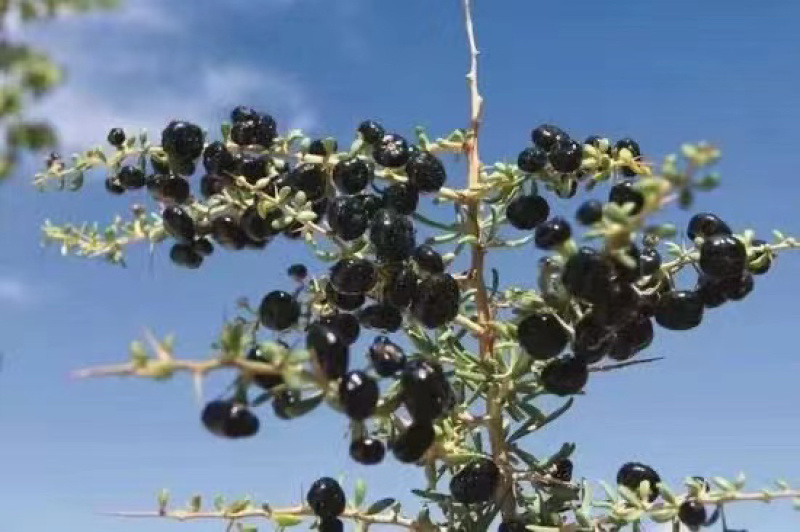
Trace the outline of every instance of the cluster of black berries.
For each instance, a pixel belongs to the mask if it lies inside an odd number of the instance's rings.
[[[317,529],[321,532],[342,532],[344,529],[343,523],[339,518],[346,508],[346,496],[340,485],[335,479],[328,477],[323,477],[316,480],[309,489],[306,496],[306,502],[313,512],[319,519],[319,523]]]

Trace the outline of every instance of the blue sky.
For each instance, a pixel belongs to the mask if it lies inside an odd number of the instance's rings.
[[[23,532],[57,527],[89,531],[222,530],[219,523],[180,524],[118,520],[97,515],[97,511],[151,508],[156,490],[168,486],[181,501],[193,493],[249,494],[276,504],[295,503],[303,487],[323,473],[367,478],[373,498],[406,493],[423,480],[421,471],[388,463],[376,468],[354,466],[347,457],[343,420],[323,410],[288,425],[265,415],[258,438],[234,443],[216,440],[201,429],[189,381],[178,378],[168,383],[110,380],[76,382],[67,377],[74,368],[123,360],[129,342],[149,326],[159,334],[176,333],[181,354],[200,358],[238,295],[260,296],[267,290],[290,285],[279,273],[294,260],[308,260],[306,252],[278,244],[261,254],[218,255],[197,273],[175,270],[161,250],[151,265],[144,251],[132,253],[128,270],[59,256],[56,249],[40,249],[38,227],[45,217],[60,221],[102,220],[126,209],[129,199],[105,196],[97,178],[79,194],[37,194],[30,185],[31,165],[0,189],[0,347],[4,353],[0,384],[0,510],[4,531]],[[530,127],[551,120],[579,137],[594,133],[636,136],[648,156],[659,157],[687,141],[707,139],[723,147],[723,188],[699,199],[697,210],[715,210],[738,229],[749,227],[766,236],[773,227],[800,234],[795,126],[800,120],[800,6],[793,2],[690,2],[492,2],[478,0],[475,14],[482,57],[482,88],[487,101],[483,148],[486,159],[511,158],[526,144]],[[458,3],[454,0],[395,2],[352,0],[179,1],[131,0],[122,12],[67,21],[28,32],[70,67],[70,83],[38,110],[58,124],[70,148],[101,143],[110,126],[161,128],[172,117],[217,125],[231,107],[244,102],[273,112],[281,124],[333,135],[348,143],[359,120],[371,116],[402,133],[421,123],[437,134],[465,125],[467,98],[463,79],[467,61]],[[687,474],[732,476],[743,469],[757,486],[780,476],[800,485],[797,373],[800,367],[795,339],[800,256],[783,256],[747,301],[711,312],[701,329],[684,335],[660,330],[651,352],[668,358],[656,366],[594,377],[569,418],[528,440],[528,447],[541,455],[556,450],[564,440],[582,442],[575,457],[577,476],[612,479],[620,463],[633,459],[652,463],[674,485]],[[783,506],[741,505],[730,512],[734,526],[755,532],[798,530],[800,517]],[[497,258],[509,280],[532,280],[537,253],[529,248]],[[554,211],[571,216],[573,204],[553,198]],[[214,378],[206,387],[208,395],[219,391],[225,382]],[[682,227],[690,214],[675,211],[675,221]]]

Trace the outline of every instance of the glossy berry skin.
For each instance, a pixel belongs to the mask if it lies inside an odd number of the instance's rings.
[[[112,128],[107,135],[107,139],[109,144],[117,148],[122,148],[124,144],[126,139],[126,135],[123,129],[119,128]]]
[[[244,177],[248,183],[255,185],[261,179],[267,177],[268,173],[268,166],[271,160],[265,156],[257,156],[246,154],[235,157],[235,173]]]
[[[576,394],[580,392],[586,384],[588,380],[588,369],[585,363],[580,359],[573,357],[566,357],[552,360],[542,371],[540,377],[541,384],[546,392],[552,394],[560,396],[566,396]]]
[[[248,237],[235,218],[229,215],[222,215],[213,219],[211,226],[213,239],[221,246],[230,250],[239,250],[243,249],[248,241]]]
[[[399,168],[405,166],[410,157],[410,151],[408,143],[402,136],[395,134],[386,134],[378,141],[373,144],[373,158],[377,164],[390,168]]]
[[[567,458],[562,458],[557,461],[553,464],[554,468],[551,474],[552,477],[565,482],[570,482],[572,478],[573,470],[573,464],[571,460]]]
[[[239,221],[239,225],[241,229],[249,239],[258,241],[265,240],[279,233],[280,231],[272,227],[272,221],[274,217],[269,216],[269,214],[280,213],[279,209],[270,212],[266,218],[262,218],[259,214],[255,205],[251,205],[243,211]]]
[[[698,213],[691,218],[687,227],[687,235],[692,242],[699,237],[706,238],[715,235],[728,235],[732,234],[730,227],[716,215],[711,213]]]
[[[374,265],[369,260],[350,257],[342,259],[332,266],[329,277],[331,285],[338,294],[352,295],[365,294],[371,290],[377,282],[377,272]]]
[[[443,273],[445,268],[442,256],[434,249],[428,245],[419,245],[414,251],[413,260],[421,270],[430,273]]]
[[[263,298],[259,308],[259,315],[261,324],[265,327],[272,330],[279,331],[285,330],[295,325],[299,319],[300,313],[300,306],[296,299],[290,294],[281,290],[276,290],[269,293]]]
[[[373,120],[365,120],[359,124],[358,131],[361,135],[363,140],[366,144],[374,144],[379,142],[385,135],[385,130],[380,124]]]
[[[591,312],[584,315],[575,325],[575,336],[572,347],[574,356],[587,364],[591,364],[596,363],[603,359],[608,353],[615,338],[613,331],[595,319],[594,315]]]
[[[228,401],[216,400],[208,403],[204,408],[201,417],[202,424],[211,432],[217,436],[234,439],[250,437],[256,434],[259,428],[259,420],[243,405]]]
[[[707,517],[706,510],[703,504],[695,500],[687,500],[680,504],[678,511],[678,517],[682,524],[692,529],[697,529],[705,524]]]
[[[630,138],[624,138],[617,141],[615,148],[617,152],[621,151],[623,149],[629,150],[634,158],[637,158],[641,156],[641,150],[639,144],[634,140]]]
[[[197,269],[202,265],[203,257],[193,249],[192,245],[186,244],[178,243],[173,245],[170,251],[170,260],[176,265],[191,269]]]
[[[252,376],[253,382],[263,389],[268,391],[285,382],[282,376],[277,374],[256,374]],[[257,347],[253,347],[248,351],[247,360],[257,362],[266,363],[270,363],[262,351]]]
[[[536,227],[534,238],[534,242],[537,247],[544,250],[551,250],[563,244],[572,237],[571,227],[568,221],[561,217],[554,217]]]
[[[642,276],[649,276],[658,272],[662,264],[662,259],[658,250],[652,247],[646,247],[641,252],[639,256],[639,271]]]
[[[440,417],[448,407],[452,396],[452,391],[439,363],[418,359],[407,362],[401,377],[403,403],[411,416],[416,422],[430,422]]]
[[[415,291],[411,308],[413,316],[427,328],[431,329],[443,326],[451,321],[457,316],[460,303],[460,290],[457,282],[448,274],[432,274],[420,282]]]
[[[179,204],[183,204],[187,202],[190,196],[190,186],[187,180],[181,176],[171,175],[162,178],[157,184],[157,188],[156,193],[160,200]]]
[[[435,432],[433,426],[427,422],[421,423],[413,423],[392,442],[391,449],[394,456],[397,460],[403,463],[414,463],[420,460],[433,443],[435,438]]]
[[[333,232],[344,241],[352,241],[361,236],[366,232],[369,221],[362,202],[358,197],[350,196],[338,196],[328,203],[327,214],[327,218],[328,224]]]
[[[235,164],[235,159],[223,142],[215,141],[206,146],[203,152],[202,160],[206,172],[210,174],[220,174],[233,171]]]
[[[655,320],[661,326],[667,329],[680,331],[692,329],[700,324],[702,320],[704,307],[703,302],[696,291],[673,291],[662,295],[657,304],[655,312]]]
[[[298,414],[295,409],[302,398],[300,393],[298,391],[290,389],[285,389],[275,393],[273,397],[272,404],[273,412],[278,419],[285,420],[289,420],[298,417]]]
[[[644,195],[640,191],[636,189],[633,181],[624,181],[611,187],[609,194],[609,201],[622,206],[628,203],[632,203],[633,207],[629,214],[636,215],[641,212],[645,201]]]
[[[546,200],[542,197],[538,195],[520,195],[511,201],[508,205],[506,211],[506,215],[510,224],[517,229],[524,230],[529,230],[536,227],[547,219],[550,213],[550,209]]]
[[[371,377],[362,371],[351,371],[344,376],[341,381],[339,387],[339,399],[343,407],[346,414],[350,419],[360,421],[367,419],[374,413],[379,397],[379,390],[377,382]]]
[[[188,212],[182,207],[175,205],[171,205],[166,207],[162,213],[162,217],[164,228],[176,241],[189,244],[193,242],[196,236],[196,229],[194,220]]]
[[[563,173],[569,173],[577,171],[581,166],[583,154],[583,145],[573,140],[563,140],[556,145],[549,154],[549,161],[555,171]]]
[[[346,505],[346,497],[340,485],[335,479],[328,477],[322,477],[314,482],[309,489],[306,496],[306,501],[309,506],[316,515],[324,520],[335,518],[342,514]]]
[[[520,170],[526,173],[534,173],[544,169],[547,163],[547,153],[539,147],[528,147],[519,153],[517,161],[517,164]]]
[[[325,143],[323,139],[315,139],[310,142],[308,150],[309,154],[318,156],[325,157],[329,155],[338,151],[338,144],[334,139],[331,152],[329,153],[326,149]]]
[[[363,465],[376,465],[383,461],[386,452],[385,445],[380,440],[373,438],[367,437],[365,438],[356,440],[352,442],[349,448],[349,454],[354,461]]]
[[[353,311],[359,309],[364,304],[365,300],[364,294],[341,294],[334,289],[331,283],[328,283],[325,288],[326,294],[326,301],[334,307],[340,310],[349,311]]]
[[[327,180],[323,169],[321,165],[309,163],[304,163],[297,166],[290,171],[287,179],[288,183],[294,190],[304,192],[309,201],[317,200],[324,196],[326,189]]]
[[[343,377],[347,372],[349,364],[349,353],[347,345],[335,330],[318,323],[309,326],[306,337],[306,348],[314,352],[315,360],[322,374],[328,379],[333,380]]]
[[[617,331],[609,353],[610,358],[619,361],[624,361],[630,359],[637,353],[645,349],[652,343],[654,336],[654,332],[652,322],[648,317],[640,315],[635,319],[627,323]]]
[[[638,494],[639,487],[642,482],[648,481],[650,485],[649,501],[652,502],[658,497],[659,491],[656,485],[662,481],[657,472],[651,467],[644,464],[634,462],[630,462],[623,465],[619,470],[617,474],[616,481],[618,485],[622,485]]]
[[[547,152],[554,148],[560,141],[569,138],[567,134],[561,129],[556,126],[547,124],[543,124],[534,129],[531,134],[531,139],[534,145]]]
[[[319,318],[319,323],[331,328],[337,332],[342,340],[348,345],[352,345],[358,339],[360,332],[360,327],[358,319],[351,314],[345,313],[333,313]]]
[[[562,275],[562,281],[564,286],[570,294],[587,302],[598,304],[607,300],[611,291],[611,280],[614,273],[612,265],[604,256],[592,248],[588,247],[582,247],[567,260]]]
[[[695,291],[706,308],[716,308],[727,302],[727,298],[723,280],[718,279],[706,276],[699,276],[697,287]]]
[[[406,165],[406,170],[410,184],[422,193],[430,193],[438,191],[444,184],[446,180],[446,171],[444,166],[439,158],[427,151],[421,151],[412,155]]]
[[[402,261],[410,257],[416,244],[415,232],[412,222],[406,217],[387,209],[380,209],[370,222],[369,235],[370,241],[374,247],[378,260],[385,262],[395,262]]]
[[[747,253],[744,244],[739,240],[731,235],[717,234],[705,238],[700,248],[700,257],[698,265],[704,274],[717,278],[740,277],[743,273],[747,265]]]
[[[345,194],[358,194],[366,188],[371,180],[372,176],[372,171],[367,162],[362,159],[354,158],[340,160],[334,167],[333,172],[333,180],[339,191]]]
[[[259,117],[257,113],[252,107],[241,105],[234,108],[231,112],[230,116],[231,122],[235,123],[242,122],[246,120],[255,120]]]
[[[584,140],[584,145],[589,145],[594,147],[598,149],[598,150],[601,149],[601,143],[602,137],[598,135],[591,135]]]
[[[318,526],[318,532],[344,532],[344,525],[341,519],[335,518],[330,518],[321,520]]]
[[[723,292],[726,298],[731,301],[741,301],[751,293],[754,288],[754,280],[752,275],[748,273],[738,277],[734,277],[722,279],[720,284]]]
[[[590,226],[602,220],[603,214],[603,204],[597,200],[588,200],[581,204],[576,212],[575,217],[580,224],[586,226]]]
[[[173,121],[162,131],[162,147],[169,157],[181,161],[191,161],[197,159],[203,151],[204,137],[202,129],[198,126],[189,122],[179,121]]]
[[[387,281],[384,285],[382,293],[382,297],[383,301],[400,309],[406,309],[411,303],[416,293],[418,282],[418,275],[410,265],[403,265],[391,270]]]
[[[455,501],[464,504],[476,504],[489,502],[492,498],[497,487],[500,476],[499,470],[494,462],[487,458],[479,458],[469,463],[451,478],[449,486],[450,492]]]
[[[287,273],[289,277],[298,282],[303,282],[306,278],[308,274],[308,270],[306,266],[300,263],[295,263],[297,264],[293,264],[288,268]]]
[[[126,191],[125,187],[121,185],[118,179],[112,176],[109,176],[105,179],[104,184],[106,191],[114,195],[122,195]]]
[[[358,320],[365,328],[389,332],[395,332],[401,328],[403,319],[401,311],[396,307],[392,305],[384,303],[377,303],[367,306],[358,311]]]
[[[226,185],[226,179],[218,175],[209,173],[201,177],[200,186],[201,195],[206,199],[207,199],[216,194],[220,194],[224,189]]]
[[[386,188],[383,193],[383,206],[396,212],[403,215],[410,215],[416,210],[419,200],[419,191],[412,185],[406,182],[401,183],[393,183]]]
[[[368,350],[368,357],[375,371],[379,376],[384,378],[393,377],[405,367],[406,361],[406,356],[402,348],[389,340],[387,336],[377,336]]]
[[[569,335],[554,314],[548,313],[538,313],[527,316],[520,321],[517,327],[518,340],[522,348],[533,358],[537,360],[547,360],[560,354],[566,346],[569,340]]]
[[[121,168],[117,176],[119,181],[122,186],[129,190],[141,189],[145,184],[145,174],[137,167],[126,165]]]
[[[377,213],[384,206],[384,202],[382,198],[373,194],[361,194],[356,197],[362,202],[362,206],[366,213],[368,219],[372,220]]]

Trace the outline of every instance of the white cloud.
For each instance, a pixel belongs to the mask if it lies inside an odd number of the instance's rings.
[[[3,306],[26,307],[34,303],[37,298],[33,287],[17,278],[2,276],[0,279],[0,302]]]

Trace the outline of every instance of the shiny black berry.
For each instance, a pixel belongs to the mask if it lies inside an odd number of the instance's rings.
[[[259,310],[260,321],[263,326],[272,330],[281,331],[289,328],[296,324],[300,315],[300,306],[296,299],[290,294],[283,291],[276,290],[267,294],[263,299],[260,305]]]
[[[190,187],[189,183],[185,178],[175,175],[163,176],[158,182],[156,194],[160,200],[181,204],[186,203],[190,196]]]
[[[720,306],[726,302],[727,298],[723,284],[723,280],[706,276],[699,276],[697,287],[695,291],[706,308],[715,308]]]
[[[378,143],[385,135],[385,130],[380,124],[372,120],[365,120],[359,124],[358,131],[361,135],[365,143],[370,144]]]
[[[338,152],[338,144],[334,139],[330,152],[326,149],[326,145],[324,139],[315,139],[310,142],[308,150],[308,154],[324,157],[332,154]]]
[[[248,146],[256,144],[257,137],[258,123],[257,119],[246,119],[234,123],[231,128],[230,133],[230,140],[234,143],[240,146]]]
[[[545,221],[549,215],[550,211],[549,205],[545,199],[538,195],[522,195],[517,197],[508,204],[506,212],[507,219],[512,226],[521,230],[529,230],[534,228]]]
[[[273,412],[278,419],[285,420],[290,420],[299,416],[298,407],[302,399],[302,397],[299,391],[290,389],[284,389],[273,394],[272,404]]]
[[[562,275],[562,281],[564,286],[571,295],[591,303],[600,303],[607,300],[611,291],[612,277],[614,273],[613,266],[602,254],[590,247],[582,247],[567,260]]]
[[[479,458],[469,463],[453,476],[449,485],[450,492],[455,501],[465,504],[475,504],[488,502],[492,499],[500,478],[500,473],[495,463],[490,458]]]
[[[263,389],[266,390],[270,390],[284,383],[283,377],[278,374],[254,374],[252,377],[253,382]],[[259,347],[253,347],[248,351],[247,360],[255,362],[267,363],[271,362],[264,354]]]
[[[353,311],[359,309],[365,302],[365,294],[341,294],[336,291],[330,282],[326,285],[326,301],[334,307],[340,310],[349,311]]]
[[[364,327],[388,332],[396,332],[402,325],[402,312],[396,307],[386,303],[376,303],[365,307],[358,311],[358,320]]]
[[[534,242],[537,247],[541,249],[548,250],[554,249],[564,243],[571,238],[572,234],[571,227],[568,221],[561,217],[554,217],[540,224],[536,228],[534,238]]]
[[[257,118],[256,135],[256,144],[268,148],[272,145],[277,134],[277,125],[274,119],[271,115],[264,113],[259,113]]]
[[[529,315],[521,320],[517,327],[517,334],[519,343],[530,356],[538,360],[546,360],[557,356],[564,350],[569,340],[569,334],[553,313],[538,313]]]
[[[416,210],[419,200],[419,191],[412,185],[406,182],[401,183],[393,183],[384,190],[383,195],[383,206],[396,212],[403,215],[410,215]]]
[[[415,291],[411,309],[414,316],[419,321],[427,328],[437,328],[445,325],[454,319],[458,313],[460,302],[460,290],[457,282],[448,274],[432,274],[421,281]]]
[[[351,371],[344,376],[341,381],[339,387],[339,399],[346,414],[351,419],[359,421],[367,419],[374,413],[379,397],[379,390],[377,382],[371,377],[362,371]]]
[[[357,196],[361,201],[363,209],[365,210],[367,217],[370,221],[377,214],[384,205],[383,199],[377,195],[371,194],[361,194]]]
[[[520,170],[527,173],[534,173],[540,171],[546,166],[548,158],[546,152],[540,148],[536,147],[528,147],[518,154],[517,164]]]
[[[390,168],[399,168],[405,166],[410,157],[409,145],[402,136],[395,134],[387,134],[373,144],[373,158],[379,165]]]
[[[586,364],[580,359],[573,357],[566,357],[553,360],[542,370],[540,377],[541,384],[546,392],[552,394],[560,396],[564,396],[576,394],[580,392],[586,384],[588,380],[588,369]]]
[[[252,107],[241,105],[236,107],[231,111],[230,118],[233,123],[241,122],[247,120],[255,120],[259,117],[257,113]]]
[[[699,237],[706,238],[715,235],[730,235],[732,232],[728,225],[717,216],[711,213],[698,213],[691,218],[687,227],[687,235],[692,242]]]
[[[630,138],[624,138],[619,140],[618,140],[615,146],[617,153],[623,149],[629,150],[634,158],[637,158],[641,156],[641,152],[639,144],[634,140]]]
[[[609,196],[609,201],[622,206],[628,203],[634,204],[630,213],[631,215],[635,215],[642,211],[645,199],[641,191],[636,189],[633,181],[624,181],[615,185],[610,189]]]
[[[346,505],[346,498],[344,492],[339,484],[335,479],[328,477],[324,477],[315,481],[310,487],[306,496],[306,501],[311,508],[314,514],[325,520],[335,518],[342,514]]]
[[[720,285],[727,299],[731,301],[741,301],[751,293],[754,288],[754,280],[752,274],[746,273],[739,277],[732,277],[721,279]]]
[[[297,191],[301,191],[305,193],[308,200],[313,201],[318,199],[325,195],[327,182],[324,170],[321,165],[309,163],[304,163],[299,165],[290,171],[287,180],[288,184]]]
[[[693,529],[696,529],[705,524],[707,516],[706,514],[706,510],[703,504],[695,500],[685,500],[680,506],[678,512],[679,520],[686,526]]]
[[[344,525],[341,519],[335,518],[330,518],[326,519],[322,519],[318,526],[318,532],[343,532],[344,528]]]
[[[403,403],[411,416],[416,422],[431,421],[441,416],[449,406],[452,395],[452,391],[439,363],[418,359],[407,362],[403,371],[401,379],[403,394]]]
[[[583,149],[583,145],[573,140],[569,139],[560,141],[549,153],[549,161],[555,171],[565,173],[570,173],[579,169],[582,163]]]
[[[345,194],[357,194],[366,188],[370,181],[372,176],[372,171],[367,162],[361,159],[355,157],[341,160],[334,166],[333,173],[333,180],[339,191]]]
[[[598,135],[591,135],[584,140],[584,145],[589,145],[594,147],[601,150],[601,141],[604,139]]]
[[[575,215],[577,220],[581,225],[588,226],[592,225],[602,220],[603,214],[603,206],[601,202],[597,200],[588,200],[580,205]]]
[[[263,241],[274,235],[278,234],[280,230],[273,228],[272,223],[274,217],[262,218],[259,213],[255,205],[251,205],[243,211],[239,221],[239,226],[249,239],[257,241]],[[271,211],[270,214],[281,211],[276,209],[276,211]]]
[[[207,199],[214,195],[222,193],[226,185],[226,179],[216,174],[205,174],[200,181],[200,187],[201,195],[206,199]]]
[[[686,330],[691,329],[697,326],[701,323],[703,315],[704,304],[697,292],[693,291],[672,291],[662,295],[659,299],[655,312],[655,319],[658,324],[666,329],[675,330]]]
[[[445,268],[442,256],[434,249],[428,245],[420,245],[414,250],[413,259],[419,268],[424,271],[430,273],[443,273]]]
[[[391,377],[395,375],[405,367],[406,360],[406,356],[402,348],[389,340],[387,336],[377,336],[368,350],[368,356],[376,373],[382,377]]]
[[[370,241],[374,247],[377,258],[383,262],[395,262],[402,261],[410,257],[415,245],[415,232],[412,222],[406,217],[388,209],[381,209],[374,217],[370,223],[369,234]]]
[[[171,205],[166,207],[162,213],[164,228],[177,242],[188,243],[193,242],[196,236],[196,229],[194,220],[188,212],[182,207],[175,205]]]
[[[563,458],[556,461],[553,465],[553,470],[551,474],[552,477],[562,481],[567,482],[571,481],[573,472],[573,464],[571,460],[567,458]]]
[[[233,216],[229,215],[222,215],[214,218],[211,225],[213,238],[218,244],[227,249],[234,250],[242,250],[248,241],[248,237],[241,226]]]
[[[366,259],[360,259],[351,257],[342,259],[332,266],[329,277],[330,282],[338,294],[364,294],[370,291],[375,285],[377,281],[377,272],[373,263]]]
[[[320,317],[319,322],[320,323],[336,331],[341,339],[348,345],[352,345],[358,339],[360,332],[360,327],[358,319],[351,314],[345,313],[335,313]]]
[[[556,126],[545,124],[539,126],[532,131],[531,136],[531,140],[535,145],[543,150],[548,152],[552,149],[562,140],[569,138],[567,134],[561,129]]]
[[[352,442],[349,448],[349,454],[353,460],[363,465],[375,465],[381,463],[385,455],[385,445],[379,440],[374,438],[366,437]]]
[[[117,178],[112,176],[109,176],[105,179],[104,184],[106,191],[114,195],[120,195],[124,193],[126,189],[122,186]]]
[[[661,479],[657,472],[651,467],[640,463],[630,462],[623,465],[618,472],[616,479],[617,484],[624,486],[638,494],[639,487],[642,482],[648,481],[650,486],[649,500],[652,502],[658,497],[659,492],[657,484],[661,482]]]
[[[227,438],[245,438],[255,435],[259,428],[259,420],[246,406],[229,401],[216,400],[208,403],[204,408],[201,416],[201,420],[204,426],[215,435]]]
[[[439,158],[427,151],[421,151],[411,157],[406,165],[406,170],[410,184],[423,193],[428,192],[436,192],[442,187],[446,180],[446,173],[444,165]]]
[[[337,331],[318,323],[309,326],[306,337],[306,347],[314,353],[316,363],[321,371],[328,379],[333,380],[343,377],[347,372],[349,364],[349,354],[348,347]]]
[[[705,238],[700,248],[700,257],[698,265],[704,274],[717,278],[740,277],[743,273],[747,265],[747,252],[743,243],[732,235],[718,234]]]
[[[173,158],[179,161],[191,161],[198,158],[203,151],[204,137],[202,129],[198,126],[189,122],[179,121],[173,121],[162,131],[162,147],[171,159]]]
[[[327,214],[327,221],[332,231],[341,239],[347,241],[352,241],[361,236],[366,232],[369,221],[361,199],[355,196],[338,196],[328,203]]]
[[[609,353],[610,358],[619,361],[624,361],[629,359],[639,352],[645,349],[652,343],[654,336],[654,332],[652,322],[648,317],[640,315],[635,319],[627,323],[617,331]]]
[[[646,247],[639,255],[639,271],[642,276],[649,276],[658,272],[662,264],[662,259],[660,254],[656,248],[650,247]]]
[[[170,259],[174,264],[191,269],[197,269],[202,265],[203,257],[188,244],[177,243],[173,245],[170,251]]]
[[[145,174],[137,167],[126,165],[121,168],[117,176],[120,184],[128,190],[133,190],[142,188],[145,184]]]
[[[433,443],[435,436],[435,432],[433,426],[427,422],[421,423],[413,423],[394,439],[391,446],[393,454],[397,460],[403,463],[413,463],[420,460]]]
[[[418,276],[412,267],[408,265],[403,265],[390,270],[389,276],[383,288],[383,301],[400,309],[406,309],[411,303],[417,290],[418,280]]]
[[[118,148],[122,148],[124,144],[126,139],[126,135],[123,129],[119,128],[114,128],[109,131],[107,138],[110,145]]]
[[[235,173],[242,176],[251,184],[255,184],[261,179],[267,177],[270,160],[267,156],[243,154],[235,157]]]
[[[207,173],[212,174],[222,174],[226,172],[230,172],[234,170],[235,161],[234,157],[223,143],[219,141],[214,141],[204,148],[202,160],[204,167]]]
[[[614,332],[597,320],[590,311],[584,315],[575,325],[575,334],[572,347],[574,356],[587,364],[591,364],[599,362],[609,351],[614,340]]]
[[[300,263],[296,263],[291,265],[287,270],[289,277],[298,282],[303,282],[306,278],[308,274],[308,270],[306,266]]]

